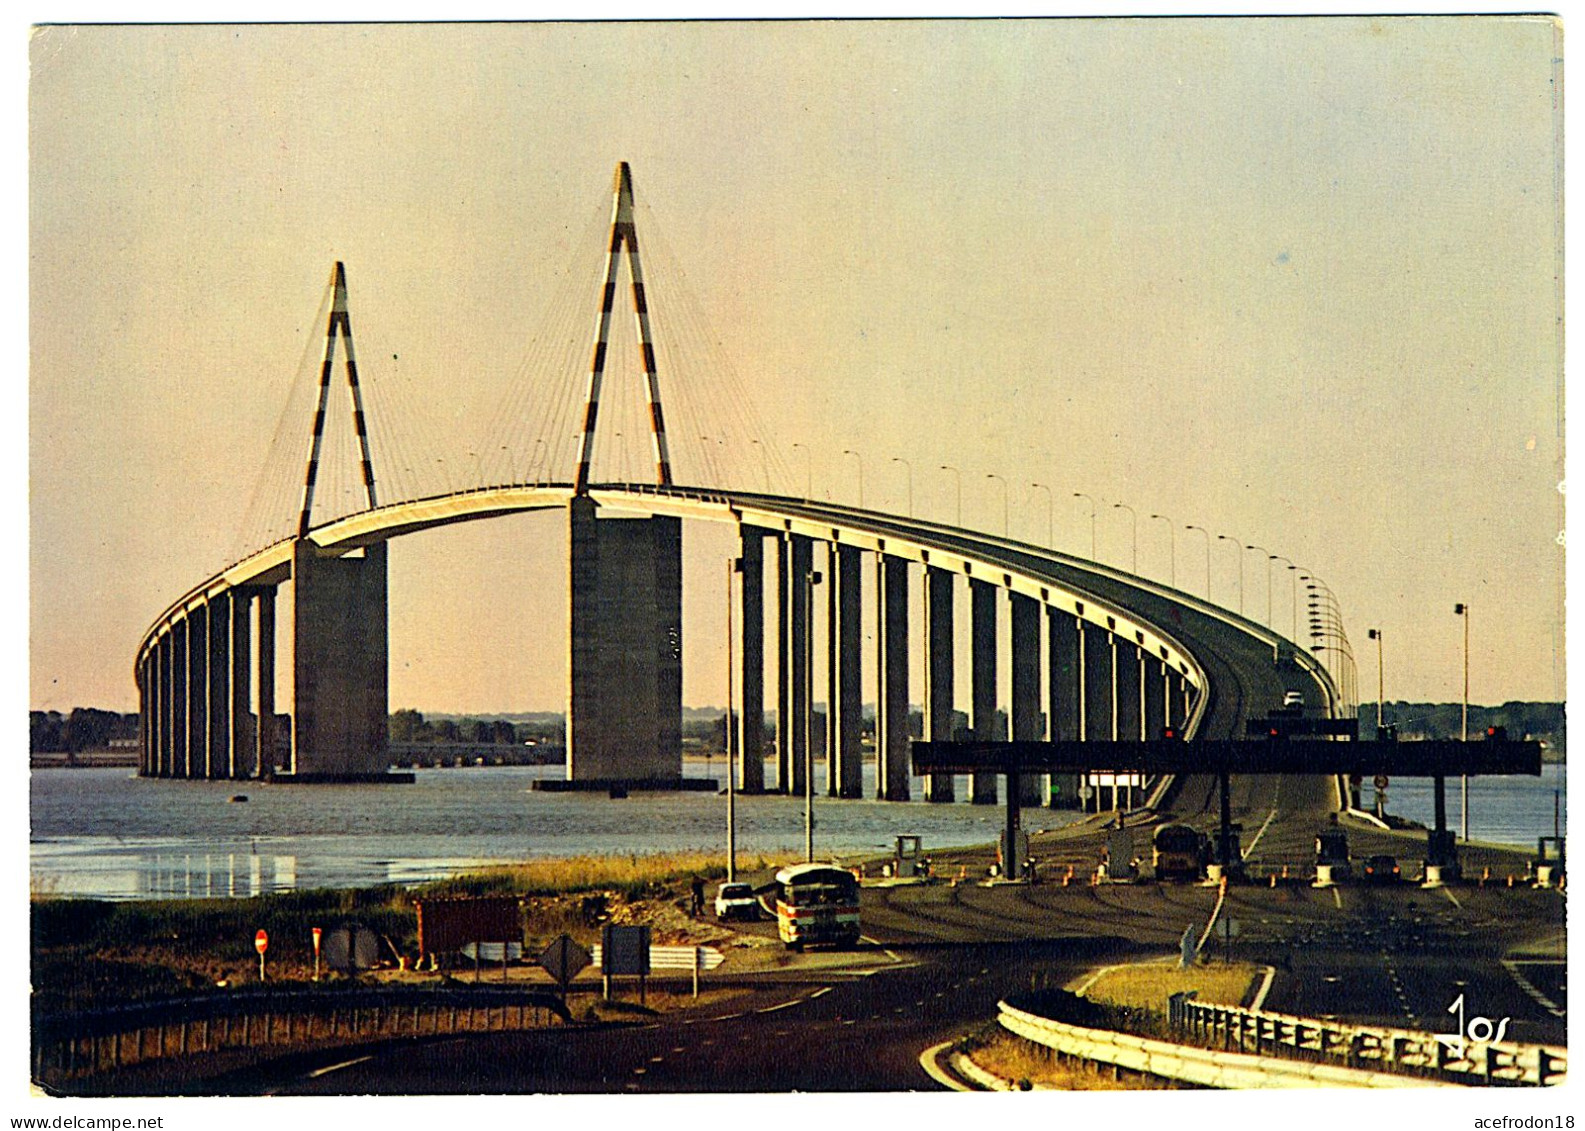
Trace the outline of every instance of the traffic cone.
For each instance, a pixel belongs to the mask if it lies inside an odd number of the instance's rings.
[[[1510,873],[1507,877],[1507,887],[1511,889],[1514,885],[1514,876]]]
[[[1273,889],[1277,886],[1277,874],[1274,872],[1269,875],[1269,887]]]

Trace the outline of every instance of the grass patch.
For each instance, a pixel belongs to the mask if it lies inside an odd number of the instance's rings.
[[[477,870],[417,889],[416,896],[505,895],[544,895],[610,891],[632,900],[666,894],[673,886],[691,881],[696,876],[708,882],[724,878],[725,870],[719,853],[687,852],[677,853],[630,854],[619,856],[585,856],[532,861]],[[752,864],[744,862],[739,867],[746,872],[767,870],[772,865],[761,857]]]
[[[1166,1013],[1170,994],[1196,990],[1199,1001],[1238,1006],[1264,968],[1248,964],[1196,966],[1181,970],[1175,963],[1145,963],[1115,968],[1101,975],[1085,992],[1084,996],[1094,1001],[1126,1008]]]
[[[1173,1087],[1170,1082],[1128,1074],[1116,1079],[1109,1066],[1049,1056],[1044,1048],[1004,1030],[986,1037],[972,1048],[970,1056],[981,1068],[1021,1086],[1025,1081],[1034,1086],[1072,1091],[1159,1090]]]

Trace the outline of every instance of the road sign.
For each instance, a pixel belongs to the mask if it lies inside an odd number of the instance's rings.
[[[579,972],[591,964],[592,958],[589,951],[563,933],[552,941],[540,957],[538,963],[564,991]]]
[[[1387,775],[1381,774],[1375,776],[1373,783],[1376,790],[1384,790],[1388,788],[1389,784],[1389,779]]]
[[[265,930],[261,929],[256,933],[255,940],[255,947],[257,951],[261,956],[265,954],[268,946],[268,937]]]
[[[677,969],[686,970],[694,968],[696,953],[698,969],[710,972],[724,962],[724,953],[711,946],[651,946],[650,951],[650,969]],[[602,947],[597,943],[591,949],[592,961],[598,966],[602,959]]]

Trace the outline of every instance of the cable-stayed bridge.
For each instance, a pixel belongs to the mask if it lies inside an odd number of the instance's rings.
[[[572,788],[681,787],[682,522],[729,523],[741,540],[734,590],[734,743],[742,789],[802,792],[812,747],[823,746],[831,794],[862,794],[864,628],[874,630],[876,792],[881,799],[909,800],[909,675],[914,648],[923,654],[924,739],[953,740],[958,653],[969,656],[969,738],[1096,742],[1149,739],[1172,727],[1192,737],[1240,738],[1245,719],[1279,706],[1289,690],[1330,715],[1353,713],[1352,657],[1334,600],[1318,581],[1308,646],[1168,585],[1006,536],[918,518],[864,507],[861,458],[857,507],[813,496],[810,451],[761,424],[746,389],[726,368],[701,380],[693,370],[723,353],[685,292],[668,292],[672,271],[644,272],[654,253],[624,162],[582,257],[601,274],[573,265],[565,298],[553,303],[491,434],[462,456],[441,456],[421,417],[385,396],[379,374],[359,373],[346,271],[337,263],[320,312],[326,331],[317,361],[306,354],[233,562],[175,599],[148,629],[137,653],[145,775],[190,779],[365,780],[388,773],[388,544],[402,534],[538,510],[564,510],[570,528],[567,781]],[[1080,781],[1019,779],[1021,799],[1075,801]],[[276,592],[292,585],[290,650],[277,655]],[[969,776],[968,800],[994,803],[999,780],[990,773]],[[926,777],[927,800],[956,799],[953,776]],[[913,579],[923,582],[922,624],[909,624]],[[814,687],[816,636],[825,639],[825,688]],[[275,703],[277,667],[289,666],[290,704]],[[955,632],[954,604],[967,595],[969,633]],[[767,712],[776,710],[773,771],[767,769]],[[999,673],[1010,674],[1010,709],[998,712]],[[809,733],[824,698],[824,744]],[[802,483],[788,451],[804,448]],[[867,609],[862,573],[875,574]]]

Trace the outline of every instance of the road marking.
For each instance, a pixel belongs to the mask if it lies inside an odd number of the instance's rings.
[[[1500,962],[1524,992],[1555,1017],[1562,1018],[1566,1016],[1566,1011],[1551,1000],[1522,974],[1518,968],[1519,963],[1512,960],[1504,959]],[[1552,966],[1559,963],[1546,963]]]
[[[1340,910],[1342,909],[1340,890],[1334,886],[1331,890],[1336,907]]]
[[[642,1075],[647,1073],[647,1068],[643,1067],[638,1067],[633,1070],[634,1075]]]
[[[808,1000],[812,1000],[830,992],[833,987],[826,986],[809,995]]]
[[[786,1002],[757,1010],[756,1013],[765,1014],[801,1004],[807,999],[798,998]]]
[[[654,1064],[661,1063],[665,1060],[663,1056],[658,1055],[650,1058],[649,1063]]]
[[[372,1054],[351,1060],[316,1069],[306,1074],[303,1079],[315,1079],[336,1071],[350,1067],[373,1059]]]
[[[1253,1000],[1250,1008],[1255,1011],[1260,1011],[1273,982],[1275,971],[1274,967],[1266,966],[1262,983]]]
[[[1449,888],[1444,887],[1440,889],[1446,897],[1452,902],[1455,907],[1462,909],[1461,903]]]
[[[1247,860],[1254,851],[1264,833],[1272,822],[1277,814],[1277,809],[1274,807],[1248,846],[1243,851],[1243,857]]]
[[[741,1012],[732,1014],[718,1016],[707,1019],[711,1021],[723,1021],[737,1019],[743,1017],[745,1014]]]
[[[938,1058],[955,1044],[955,1041],[945,1041],[929,1048],[920,1054],[919,1061],[921,1066],[934,1081],[950,1090],[965,1092],[973,1090],[950,1075],[940,1066]]]

